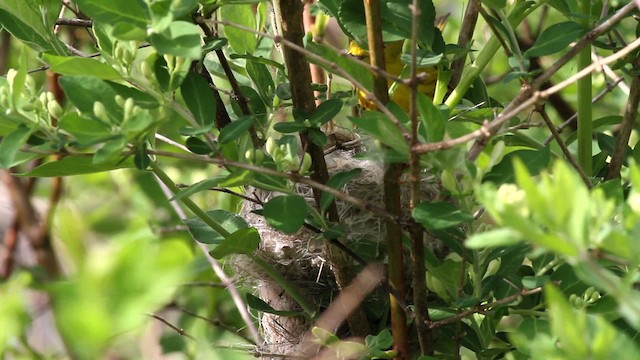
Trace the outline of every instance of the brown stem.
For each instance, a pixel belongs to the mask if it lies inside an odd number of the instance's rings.
[[[638,112],[638,106],[640,102],[640,76],[634,76],[630,86],[630,91],[624,114],[623,119],[616,138],[616,144],[614,152],[611,156],[611,161],[609,165],[605,179],[608,180],[618,178],[620,177],[620,172],[623,162],[626,160],[628,143],[630,135],[635,123]]]
[[[478,16],[478,11],[481,5],[479,0],[469,0],[465,12],[460,31],[458,39],[458,45],[462,47],[467,47],[472,39],[476,25]],[[466,54],[453,62],[451,66],[452,75],[449,86],[453,89],[459,82],[466,59]]]
[[[12,39],[11,35],[8,31],[4,30],[0,30],[0,74],[5,74],[8,70],[9,52],[11,45],[11,39]]]
[[[235,100],[237,100],[243,115],[251,116],[252,114],[248,104],[248,99],[243,94],[240,88],[240,86],[226,58],[222,49],[216,49],[215,51],[216,55],[235,96]],[[206,36],[213,38],[217,36],[208,25],[205,18],[201,16],[197,16],[193,19],[200,27]],[[258,136],[254,126],[252,126],[249,130],[250,135],[254,148],[260,148],[263,144],[261,139]]]
[[[590,189],[592,185],[590,180],[579,165],[567,147],[548,115],[543,105],[537,104],[536,106],[536,110],[540,115],[547,126],[550,130],[554,138],[558,144],[567,159],[580,175],[583,181]]]
[[[401,296],[405,296],[405,284],[402,236],[402,228],[398,223],[386,222],[386,237],[388,257],[388,264],[389,284],[390,288]],[[386,69],[381,23],[380,0],[363,0],[364,6],[371,66],[375,68]],[[385,209],[392,214],[400,216],[401,212],[401,193],[399,180],[404,170],[404,164],[386,163],[383,181]],[[395,297],[390,297],[391,326],[394,343],[394,348],[398,353],[397,359],[407,359],[409,354],[408,335],[405,311]],[[374,85],[374,95],[384,104],[389,103],[388,86],[387,79],[378,73],[372,73]]]
[[[69,26],[85,27],[89,28],[93,26],[93,24],[92,20],[80,19],[76,18],[72,19],[62,18],[60,18],[56,20],[56,25]]]
[[[283,50],[285,61],[290,78],[292,98],[294,108],[302,111],[309,115],[315,111],[315,105],[314,96],[310,86],[311,80],[309,65],[306,58],[301,56],[294,50],[286,46]],[[276,15],[279,20],[282,37],[286,40],[303,48],[304,29],[302,19],[303,3],[297,0],[281,0],[275,2]],[[345,289],[355,276],[352,265],[344,252],[334,246],[328,246],[329,260],[336,282],[340,289]],[[309,140],[308,135],[303,132],[300,136],[302,144],[312,159],[312,170],[311,179],[324,185],[329,178],[323,149]],[[362,307],[356,307],[347,319],[352,335],[357,336],[364,336],[370,333],[369,323]],[[339,214],[334,201],[327,211],[328,219],[332,222],[339,222]],[[319,204],[322,193],[314,189],[313,193],[317,204]]]

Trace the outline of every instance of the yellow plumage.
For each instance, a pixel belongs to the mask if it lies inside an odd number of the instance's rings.
[[[402,53],[403,40],[384,44],[386,71],[391,74],[397,77],[401,75],[404,65],[400,57]],[[392,81],[388,80],[388,87],[393,89],[390,95],[390,99],[408,112],[410,104],[410,87],[400,83],[393,85]],[[438,72],[435,66],[417,68],[419,73],[423,72],[427,74],[424,80],[419,86],[419,91],[431,97],[434,95]],[[356,42],[351,40],[348,49],[348,54],[361,59],[370,63],[369,52],[358,46]],[[358,102],[364,108],[370,110],[376,109],[374,102],[366,98],[365,93],[359,89],[357,90]]]

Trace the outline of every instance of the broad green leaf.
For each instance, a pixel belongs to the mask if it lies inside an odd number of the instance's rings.
[[[194,218],[184,219],[183,221],[191,234],[196,241],[207,244],[218,244],[225,238],[214,230],[201,219],[197,217],[192,217]],[[213,220],[219,224],[230,233],[233,233],[240,229],[247,228],[248,226],[244,220],[238,215],[225,210],[216,209],[218,210],[211,210],[206,212]]]
[[[221,130],[219,135],[218,140],[221,144],[224,144],[235,140],[246,134],[253,124],[253,117],[249,116],[243,116],[227,125]]]
[[[60,177],[96,173],[126,168],[135,168],[132,159],[128,158],[124,160],[120,159],[114,159],[98,164],[93,163],[92,157],[88,156],[69,156],[60,160],[46,163],[35,168],[25,173],[19,174],[20,176],[39,177]]]
[[[210,154],[213,150],[208,143],[195,136],[189,136],[186,141],[185,144],[188,149],[195,154],[204,155]]]
[[[134,99],[136,105],[144,109],[153,109],[158,108],[159,104],[158,100],[148,93],[143,92],[135,88],[130,86],[126,86],[118,83],[112,82],[106,82],[117,94],[121,96],[125,99],[130,98]]]
[[[296,316],[305,316],[306,314],[301,311],[299,312],[293,311],[277,310],[272,307],[261,299],[247,292],[246,296],[246,300],[247,306],[254,310],[256,310],[265,313],[273,314],[281,316],[289,317]]]
[[[13,165],[14,158],[18,152],[20,147],[25,144],[31,134],[31,130],[25,126],[20,126],[15,130],[7,135],[3,137],[0,143],[0,168],[7,169]]]
[[[236,231],[228,237],[220,242],[209,254],[216,259],[222,259],[228,255],[239,254],[251,256],[257,249],[260,243],[260,236],[258,232],[255,228],[244,228]]]
[[[131,23],[125,22],[119,22],[114,24],[110,32],[111,37],[114,39],[126,41],[142,41],[146,39],[147,33],[144,28],[139,27]],[[100,24],[99,22],[96,24]]]
[[[429,202],[425,201],[418,204],[413,210],[412,215],[415,220],[424,226],[427,230],[436,230],[443,229],[459,225],[463,223],[472,221],[474,220],[474,216],[457,208],[453,205],[447,202]]]
[[[469,248],[478,249],[496,247],[500,247],[514,245],[521,242],[521,235],[516,231],[507,227],[501,228],[479,233],[473,235],[465,241],[465,246]]]
[[[505,7],[506,5],[506,0],[482,0],[482,4],[483,3],[492,8],[492,9],[499,10]]]
[[[292,234],[299,230],[304,223],[307,211],[306,206],[306,201],[300,195],[285,195],[273,198],[266,203],[263,208],[263,215],[270,226],[287,234]]]
[[[122,153],[125,148],[127,144],[126,138],[123,136],[118,136],[117,138],[108,141],[104,143],[104,145],[97,150],[93,157],[93,161],[95,164],[99,164],[120,158]]]
[[[393,149],[401,154],[408,154],[409,148],[407,142],[397,126],[383,114],[379,112],[365,111],[360,118],[350,117],[348,118],[357,126],[371,135],[377,140]]]
[[[111,66],[91,58],[71,57],[66,57],[47,54],[43,54],[42,59],[51,66],[50,70],[57,73],[64,75],[89,76],[106,80],[120,79],[121,75]]]
[[[218,176],[213,178],[207,179],[191,185],[183,189],[179,192],[174,195],[170,200],[178,200],[187,197],[189,197],[194,194],[203,191],[209,190],[210,188],[218,186],[227,176]]]
[[[194,24],[184,21],[173,21],[166,29],[159,33],[152,33],[149,38],[150,44],[156,49],[158,53],[184,57],[193,60],[201,58],[201,49],[199,28]]]
[[[145,11],[146,7],[143,0],[110,0],[106,1],[86,0],[77,0],[73,2],[79,7],[82,12],[90,17],[95,21],[102,22],[110,24],[127,23],[142,29],[146,29],[148,20]]]
[[[445,132],[446,120],[439,109],[432,102],[431,98],[420,92],[417,92],[417,105],[421,119],[421,123],[424,128],[424,132],[426,135],[426,141],[430,143],[433,142],[438,142],[444,139]]]
[[[80,146],[90,146],[107,140],[113,136],[110,127],[104,124],[92,117],[85,117],[75,112],[68,112],[63,117],[58,120],[58,125],[59,129],[72,135]]]
[[[207,126],[213,124],[216,116],[216,102],[212,90],[206,80],[199,75],[193,72],[189,72],[187,76],[182,83],[180,87],[182,96],[188,108],[200,126]]]
[[[330,99],[320,104],[309,118],[309,121],[314,125],[318,127],[333,119],[340,111],[342,108],[343,102],[339,99]]]
[[[244,26],[252,29],[256,29],[256,22],[252,4],[233,3],[231,4],[222,6],[220,9],[220,17],[226,21]],[[236,53],[241,54],[253,53],[257,45],[256,35],[251,32],[231,26],[224,26],[224,35],[228,40],[231,47]]]
[[[492,182],[498,185],[500,184],[514,182],[515,178],[513,163],[514,159],[519,159],[527,168],[530,176],[535,176],[548,166],[550,159],[550,147],[548,146],[538,150],[518,150],[511,152],[504,156],[501,162],[492,168],[490,172],[483,177],[483,182]]]
[[[94,103],[97,101],[101,102],[109,115],[113,121],[120,122],[124,116],[122,108],[115,102],[116,91],[105,81],[94,77],[76,76],[64,76],[59,79],[60,85],[68,98],[81,112],[93,116]]]
[[[60,11],[61,3],[54,0],[4,0],[0,2],[0,25],[17,38],[25,43],[38,52],[49,52],[59,55],[66,55],[68,52],[64,44],[54,35],[53,31],[54,25]]]
[[[359,176],[362,172],[362,170],[358,168],[352,170],[340,172],[334,175],[327,181],[326,185],[339,190],[345,185],[353,178]],[[322,193],[320,204],[320,210],[326,210],[334,199],[333,195],[326,193]]]
[[[569,44],[575,41],[584,34],[585,30],[582,26],[575,22],[570,21],[552,25],[545,29],[539,37],[534,45],[524,53],[524,56],[529,57],[536,57],[548,55],[568,49]]]

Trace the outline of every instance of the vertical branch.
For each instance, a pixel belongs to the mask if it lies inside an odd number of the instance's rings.
[[[478,0],[469,0],[465,12],[459,35],[458,40],[458,46],[465,47],[470,43],[475,29],[478,17],[478,12],[481,6],[480,1]],[[459,82],[466,59],[466,54],[457,59],[452,63],[451,68],[452,75],[449,86],[455,87]]]
[[[413,299],[416,329],[421,355],[432,355],[434,351],[431,336],[431,332],[427,326],[429,320],[426,281],[426,274],[424,254],[424,232],[422,226],[416,222],[412,222],[410,229],[412,283]],[[417,97],[418,91],[417,70],[417,42],[421,10],[419,6],[419,0],[413,0],[411,5],[412,17],[411,52],[410,94],[411,95],[409,113],[411,124],[410,148],[413,149],[415,145],[419,144],[418,133],[418,124]],[[410,210],[412,211],[421,201],[420,155],[413,150],[409,152],[410,190]]]
[[[591,103],[592,93],[592,76],[590,74],[578,80],[578,140],[578,162],[587,176],[592,176],[592,107]],[[591,64],[591,46],[589,42],[579,53],[577,57],[577,61],[578,65],[577,70],[578,72],[587,67]],[[591,1],[580,1],[580,10],[582,17],[580,23],[586,30],[590,24],[590,19]]]
[[[640,101],[640,76],[634,76],[631,83],[629,96],[622,123],[616,138],[616,146],[609,165],[605,179],[608,180],[620,177],[620,172],[622,164],[626,157],[626,152],[631,132],[635,124],[635,122],[638,112],[638,108]]]
[[[306,58],[290,47],[284,47],[283,51],[285,62],[290,78],[293,107],[310,115],[315,109],[315,103],[313,93],[310,86],[311,76],[309,65]],[[281,0],[273,2],[283,38],[288,41],[303,48],[304,30],[302,20],[303,3],[298,0]],[[344,252],[335,246],[329,246],[329,260],[333,274],[340,289],[344,288],[354,279],[354,272],[351,262]],[[312,168],[311,179],[321,183],[326,183],[329,177],[322,147],[317,145],[310,141],[306,133],[300,132],[301,143],[312,158]],[[357,336],[364,336],[370,333],[369,323],[362,308],[357,308],[347,319],[352,335]],[[339,216],[335,201],[327,211],[328,219],[333,222],[339,222]],[[321,192],[314,189],[313,192],[317,205],[320,201]]]
[[[393,292],[405,297],[405,281],[403,259],[402,228],[399,224],[387,221],[386,226],[386,237],[388,252],[388,270],[389,284]],[[386,69],[381,25],[380,4],[379,0],[364,0],[365,15],[371,64],[373,68]],[[383,183],[385,209],[392,214],[401,215],[401,201],[400,178],[404,169],[404,164],[388,163],[385,167]],[[406,359],[408,355],[408,330],[406,324],[406,315],[401,305],[394,296],[390,296],[390,304],[392,331],[394,342],[394,349],[398,351],[399,358]],[[373,72],[374,86],[374,95],[385,105],[389,100],[387,79],[379,73]]]

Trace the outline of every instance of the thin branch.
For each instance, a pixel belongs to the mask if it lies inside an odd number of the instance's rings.
[[[629,97],[626,106],[625,111],[620,129],[617,134],[616,139],[616,143],[614,152],[611,156],[611,161],[609,165],[605,179],[608,180],[620,177],[620,171],[623,163],[627,157],[627,152],[628,144],[631,132],[635,125],[638,112],[638,106],[640,102],[640,76],[635,76],[631,81]]]
[[[552,122],[543,106],[540,104],[536,104],[536,110],[540,115],[547,126],[567,159],[570,163],[576,170],[579,174],[585,184],[588,188],[592,187],[591,181],[579,165],[569,150]]]
[[[63,18],[58,18],[55,23],[55,25],[66,26],[70,26],[85,27],[89,28],[93,26],[93,22],[94,21],[90,20],[75,18],[71,19]]]
[[[469,0],[465,12],[458,38],[458,46],[467,47],[470,43],[474,33],[478,17],[478,11],[481,6],[480,0]],[[451,67],[452,75],[449,86],[454,87],[459,83],[467,56],[466,54],[453,61]]]
[[[211,319],[200,315],[196,313],[182,307],[176,306],[180,311],[188,315],[205,321],[215,326],[223,329],[230,333],[240,337],[249,343],[256,345],[254,341],[246,335],[239,329],[237,329],[223,322],[218,319]]]
[[[449,318],[443,320],[430,322],[426,325],[430,328],[434,329],[453,323],[457,322],[464,318],[477,313],[482,313],[498,306],[508,304],[524,296],[528,296],[536,294],[542,291],[544,287],[539,287],[531,289],[523,289],[514,294],[487,304],[477,306],[461,312]]]
[[[185,330],[174,325],[165,319],[158,315],[153,313],[148,313],[149,316],[161,322],[178,333],[180,335],[188,338],[194,341],[196,341],[196,339],[192,336],[188,334],[184,331]]]

